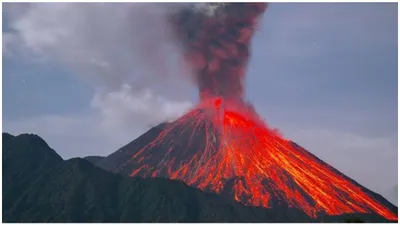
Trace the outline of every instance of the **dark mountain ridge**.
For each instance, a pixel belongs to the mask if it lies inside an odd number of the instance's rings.
[[[321,218],[317,220],[313,220],[299,210],[287,208],[268,209],[257,207],[247,207],[231,199],[211,193],[204,192],[189,186],[180,181],[161,178],[153,178],[145,179],[137,177],[129,178],[108,172],[83,159],[77,158],[70,159],[65,161],[38,136],[23,134],[16,137],[3,132],[3,222],[10,222],[308,222],[316,221],[333,222],[342,222],[349,218],[360,218],[365,221],[376,222],[385,222],[386,220],[378,216],[357,214]]]
[[[100,156],[87,156],[82,159],[84,159],[95,165],[105,158],[106,157]]]
[[[3,133],[2,138],[3,138],[2,153],[3,160],[2,164],[3,172],[3,208],[9,208],[14,204],[14,200],[19,197],[35,179],[44,173],[50,170],[63,161],[61,157],[52,149],[48,146],[46,142],[37,135],[29,134],[22,134],[15,137],[7,133]]]
[[[289,210],[276,211],[255,207],[246,207],[232,200],[210,193],[206,193],[191,187],[179,181],[160,178],[149,179],[135,178],[126,178],[103,170],[93,165],[84,159],[76,158],[64,161],[39,137],[34,135],[20,135],[16,137],[3,133],[3,158],[7,159],[7,163],[3,164],[3,179],[8,182],[3,182],[3,222],[10,222],[269,222],[312,221],[303,212],[296,212],[296,217],[287,217],[294,214]],[[12,179],[12,175],[16,173],[25,175],[17,179]],[[14,194],[9,194],[11,189],[15,189]],[[47,160],[36,160],[39,158]]]

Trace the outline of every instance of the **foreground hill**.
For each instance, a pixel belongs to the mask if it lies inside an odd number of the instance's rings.
[[[9,134],[3,133],[2,138],[2,150],[3,188],[3,211],[11,207],[20,196],[39,176],[50,170],[63,161],[61,157],[52,149],[46,144],[46,142],[36,135],[23,134],[16,137]]]
[[[82,159],[84,159],[92,163],[92,164],[96,164],[98,163],[106,157],[100,156],[87,156]]]
[[[77,158],[64,161],[38,136],[25,134],[15,137],[8,134],[3,134],[3,160],[3,178],[3,222],[10,222],[252,222],[311,221],[303,212],[293,211],[289,209],[276,211],[260,208],[244,206],[232,200],[225,198],[190,187],[179,181],[175,181],[159,178],[155,179],[127,178],[110,173],[94,166],[86,160]]]

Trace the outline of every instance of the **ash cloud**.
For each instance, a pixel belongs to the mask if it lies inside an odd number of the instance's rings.
[[[202,96],[206,95],[221,96],[228,98],[243,98],[245,72],[250,53],[251,38],[257,25],[258,17],[265,11],[266,3],[235,3],[231,4],[219,3],[178,4],[108,3],[64,3],[50,4],[44,3],[28,4],[5,4],[4,10],[10,29],[3,33],[3,53],[7,56],[25,57],[42,63],[55,62],[69,69],[74,69],[87,81],[96,86],[96,95],[105,95],[128,86],[132,89],[132,95],[139,95],[145,91],[151,90],[154,96],[163,96],[167,100],[183,102],[189,100],[184,98],[192,88],[190,82],[194,82]]]
[[[170,34],[165,18],[167,14],[177,8],[179,4],[170,7],[160,4],[142,4],[138,3],[126,4],[112,4],[102,3],[98,4],[74,3],[60,3],[54,4],[41,3],[37,4],[5,4],[6,15],[11,19],[10,26],[10,32],[5,33],[8,38],[14,35],[14,43],[7,43],[6,54],[23,55],[30,57],[35,56],[47,60],[52,60],[76,69],[82,74],[101,77],[104,84],[115,83],[146,77],[165,76],[167,71],[168,63],[165,59],[171,53],[179,55],[178,50],[171,45]]]
[[[91,107],[96,110],[100,110],[100,114],[108,114],[107,106],[120,104],[110,104],[108,96],[112,93],[120,92],[127,87],[130,89],[128,99],[137,99],[142,97],[144,93],[149,93],[142,108],[152,110],[154,104],[172,105],[191,105],[190,99],[186,97],[192,88],[190,82],[183,79],[189,71],[182,66],[181,52],[174,43],[166,17],[187,4],[102,3],[57,3],[53,4],[45,3],[5,3],[3,10],[8,25],[3,31],[3,56],[23,60],[33,61],[38,64],[56,64],[67,70],[73,70],[75,74],[94,86],[95,90],[93,97],[97,104]],[[154,112],[145,113],[141,110],[131,109],[133,107],[122,107],[112,111],[125,111],[133,117],[152,117]],[[174,115],[182,113],[182,107],[176,107],[160,114]],[[159,115],[145,121],[162,120]]]
[[[220,96],[224,98],[242,99],[244,94],[244,81],[247,65],[250,55],[250,49],[251,39],[255,31],[259,18],[264,12],[267,6],[266,3],[210,3],[203,4],[198,7],[190,7],[180,10],[170,17],[174,32],[181,48],[182,48],[187,62],[193,71],[198,88],[200,93],[200,97],[213,96]]]

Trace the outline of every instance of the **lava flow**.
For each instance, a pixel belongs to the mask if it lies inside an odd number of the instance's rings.
[[[181,180],[190,185],[201,189],[231,196],[246,205],[269,207],[291,207],[301,209],[311,217],[316,217],[321,213],[336,215],[347,213],[375,213],[391,220],[397,220],[397,215],[366,192],[358,185],[294,143],[284,139],[275,131],[269,128],[250,105],[243,98],[243,81],[249,54],[250,44],[258,19],[266,9],[266,3],[235,3],[213,5],[203,8],[183,10],[170,18],[183,49],[186,54],[187,61],[194,71],[200,94],[200,103],[185,115],[174,122],[167,124],[158,136],[147,145],[139,150],[124,164],[115,170],[119,170],[129,164],[130,176],[157,177],[167,177]]]

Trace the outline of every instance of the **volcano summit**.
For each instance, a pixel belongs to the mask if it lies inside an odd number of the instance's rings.
[[[250,54],[251,39],[256,29],[258,20],[268,6],[264,3],[234,3],[213,5],[203,8],[188,8],[176,13],[169,19],[179,44],[184,51],[186,60],[195,75],[195,81],[199,89],[200,103],[182,117],[171,123],[164,123],[154,128],[131,143],[101,161],[98,166],[113,172],[131,176],[154,177],[165,177],[182,180],[189,185],[208,191],[230,196],[243,204],[270,208],[281,207],[299,209],[314,219],[321,215],[339,215],[349,213],[364,213],[378,215],[390,220],[397,220],[396,208],[384,199],[358,184],[294,143],[281,137],[279,133],[269,128],[250,104],[245,101],[243,84],[247,64]]]

